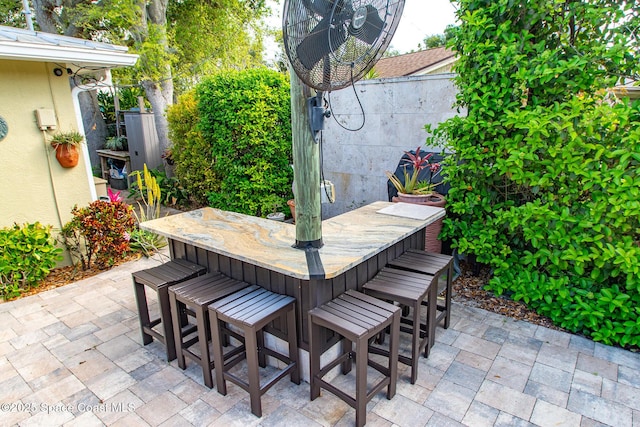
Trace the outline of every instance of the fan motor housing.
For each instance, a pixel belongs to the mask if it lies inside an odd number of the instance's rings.
[[[286,53],[296,74],[308,86],[320,91],[328,92],[346,87],[363,77],[375,64],[389,45],[401,17],[405,0],[285,0],[283,18],[283,36]]]

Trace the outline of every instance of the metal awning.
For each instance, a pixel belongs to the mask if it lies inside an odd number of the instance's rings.
[[[139,55],[127,53],[127,47],[81,39],[71,37],[4,26],[0,26],[0,59],[48,62],[65,64],[69,67],[98,69],[122,67],[135,65]]]

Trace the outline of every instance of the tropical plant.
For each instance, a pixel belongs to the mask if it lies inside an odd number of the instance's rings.
[[[440,163],[430,163],[430,159],[433,157],[433,153],[426,153],[423,155],[419,145],[415,151],[405,151],[405,156],[403,162],[403,179],[401,179],[393,173],[389,171],[385,172],[390,181],[399,193],[426,195],[432,194],[436,185],[432,182],[434,176],[440,169]],[[419,178],[423,170],[427,171],[429,175],[427,180],[420,180]]]
[[[53,147],[56,148],[59,146],[80,146],[84,141],[84,136],[77,131],[61,131],[54,134],[51,138],[50,142]]]
[[[136,176],[136,182],[142,204],[138,200],[138,204],[140,208],[140,216],[137,218],[139,223],[151,219],[155,219],[160,217],[161,199],[161,191],[155,178],[151,174],[146,164],[144,164],[142,174],[139,170],[131,173]]]
[[[110,202],[122,202],[123,198],[120,191],[114,192],[110,187],[107,189],[108,197]]]
[[[147,256],[149,256],[167,245],[167,241],[164,237],[152,232],[145,230],[139,228],[139,223],[149,220],[155,219],[160,217],[161,201],[162,196],[160,187],[155,178],[144,163],[142,175],[139,170],[134,172],[137,176],[136,182],[142,204],[138,200],[139,214],[134,210],[134,215],[138,223],[138,227],[131,233],[131,238],[130,242],[132,250],[142,251]]]
[[[74,260],[80,263],[83,270],[89,270],[94,266],[100,269],[108,268],[118,261],[124,258],[129,249],[130,233],[134,230],[135,222],[131,206],[121,202],[111,202],[98,200],[93,202],[87,207],[79,208],[75,205],[72,211],[73,219],[64,225],[59,236],[59,240],[68,250]]]
[[[104,147],[105,149],[117,151],[124,151],[128,150],[128,146],[126,137],[122,136],[115,136],[107,138],[105,142]]]

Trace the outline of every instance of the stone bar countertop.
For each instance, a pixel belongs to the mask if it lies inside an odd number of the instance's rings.
[[[305,280],[310,279],[305,250],[293,248],[296,238],[295,225],[211,208],[203,208],[140,223],[140,227],[175,240],[293,277]],[[322,237],[324,246],[317,250],[326,279],[332,278],[363,262],[445,215],[445,209],[404,203],[375,202],[368,205],[326,220],[322,222]]]

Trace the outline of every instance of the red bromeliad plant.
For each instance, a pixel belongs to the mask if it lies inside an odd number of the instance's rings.
[[[109,188],[107,189],[109,201],[112,202],[121,202],[124,200],[121,194],[121,191],[114,192],[111,188]]]
[[[440,163],[429,163],[433,153],[428,153],[422,157],[419,145],[414,153],[409,151],[404,152],[406,156],[403,174],[405,179],[403,181],[390,171],[384,172],[399,193],[410,194],[416,194],[427,195],[432,193],[435,186],[432,182],[433,175],[440,170]],[[421,171],[428,168],[430,172],[428,181],[419,180],[419,176]],[[410,174],[407,169],[409,165],[414,170]]]

